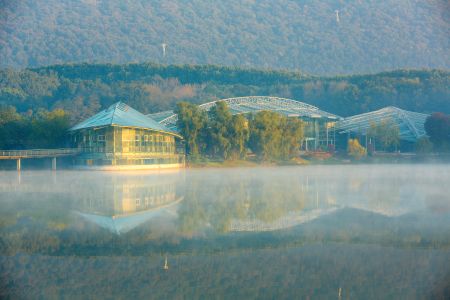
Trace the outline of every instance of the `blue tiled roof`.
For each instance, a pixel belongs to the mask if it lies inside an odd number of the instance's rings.
[[[91,117],[81,122],[70,129],[71,131],[87,128],[98,127],[112,125],[127,127],[135,127],[155,130],[156,131],[169,132],[167,133],[177,134],[162,124],[159,123],[149,117],[144,115],[122,102],[119,102],[115,104]]]

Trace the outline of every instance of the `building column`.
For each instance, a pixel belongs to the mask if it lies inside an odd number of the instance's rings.
[[[21,160],[19,157],[16,161],[17,171],[20,171],[21,169]]]
[[[333,125],[333,144],[335,147],[336,150],[336,134],[335,136],[336,130],[335,125]]]
[[[53,157],[52,160],[52,170],[55,171],[56,169],[56,157]]]
[[[320,130],[319,125],[317,120],[318,119],[314,120],[315,139],[314,140],[314,150],[316,151],[318,148],[320,136],[320,132],[319,132]]]

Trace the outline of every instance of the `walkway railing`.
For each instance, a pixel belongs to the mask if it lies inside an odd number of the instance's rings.
[[[56,157],[75,155],[81,151],[75,148],[63,148],[59,149],[40,149],[18,150],[0,150],[0,159],[9,159],[30,158]]]

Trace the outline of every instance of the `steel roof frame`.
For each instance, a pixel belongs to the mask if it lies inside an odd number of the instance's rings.
[[[341,119],[341,117],[321,110],[315,106],[298,101],[279,97],[261,96],[249,96],[245,97],[235,97],[214,101],[199,105],[199,108],[204,111],[209,111],[217,102],[222,101],[226,102],[231,110],[232,114],[242,114],[261,111],[265,110],[278,112],[288,116],[318,118],[324,118],[336,120]],[[177,115],[172,111],[171,116],[168,111],[158,113],[149,115],[151,117],[155,119],[164,115],[169,116],[159,121],[162,124],[172,129],[176,127]]]

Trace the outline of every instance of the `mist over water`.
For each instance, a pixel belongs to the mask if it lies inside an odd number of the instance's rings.
[[[59,297],[96,298],[100,297],[189,298],[317,298],[336,299],[341,289],[341,299],[371,299],[390,298],[403,299],[444,298],[450,296],[450,167],[446,165],[351,165],[228,169],[198,169],[160,172],[82,172],[68,171],[46,172],[0,172],[0,255],[1,296],[14,298]],[[169,270],[162,269],[167,255]]]

